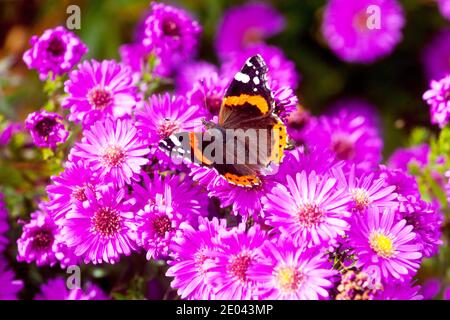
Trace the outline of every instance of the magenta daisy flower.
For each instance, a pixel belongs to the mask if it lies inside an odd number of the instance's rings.
[[[113,120],[109,118],[103,123],[99,121],[92,125],[89,129],[84,131],[84,136],[81,142],[76,144],[74,155],[79,157],[88,164],[91,170],[99,172],[100,177],[111,178],[114,183],[119,186],[123,186],[125,183],[130,184],[132,180],[137,180],[142,166],[148,163],[149,160],[145,157],[150,151],[144,142],[139,136],[136,128],[130,120]]]
[[[131,115],[132,110],[136,104],[136,88],[133,84],[131,69],[112,60],[105,60],[100,62],[93,60],[89,60],[79,65],[77,70],[72,71],[69,75],[69,80],[66,81],[64,89],[68,96],[62,101],[62,107],[70,110],[68,119],[77,123],[82,122],[86,127],[98,120],[104,119],[106,115],[111,115],[116,118]]]
[[[272,189],[263,200],[264,208],[267,218],[267,224],[275,228],[281,235],[290,236],[294,244],[299,245],[304,242],[309,246],[326,244],[340,235],[343,235],[348,228],[348,224],[345,220],[351,214],[348,210],[348,206],[350,199],[349,195],[345,194],[344,189],[337,189],[337,180],[327,174],[321,175],[317,175],[314,170],[308,174],[304,171],[293,176],[287,176],[286,180],[287,182],[286,186],[279,184]]]
[[[85,163],[78,161],[77,163],[67,162],[64,171],[57,176],[51,177],[53,184],[47,186],[46,190],[50,200],[47,207],[54,221],[58,224],[64,219],[67,212],[70,211],[74,203],[78,201],[85,202],[87,198],[85,191],[88,187],[94,193],[98,184],[100,184],[100,180],[96,174],[92,172],[90,167]]]
[[[394,212],[388,211],[380,212],[378,208],[371,208],[363,214],[359,215],[354,215],[349,233],[349,244],[354,250],[357,260],[357,266],[378,281],[384,280],[389,281],[395,280],[400,281],[409,280],[418,270],[422,256],[421,251],[422,247],[416,240],[416,235],[413,231],[413,225],[408,225],[406,220],[396,221]]]
[[[0,132],[0,146],[4,146],[8,145],[12,138],[14,134],[18,133],[18,132],[22,131],[22,124],[20,123],[7,123],[5,127],[4,126]]]
[[[103,292],[100,288],[95,285],[91,283],[87,283],[84,289],[76,287],[71,289],[68,288],[65,278],[59,277],[49,280],[45,283],[41,285],[40,289],[40,293],[35,296],[34,300],[105,300],[109,299]]]
[[[264,40],[277,34],[283,30],[285,25],[285,21],[282,15],[274,9],[271,5],[264,3],[247,3],[242,5],[233,7],[227,10],[224,14],[218,28],[215,45],[218,56],[224,59],[231,53],[241,51],[252,45],[263,43]]]
[[[1,286],[0,295],[0,300],[16,300],[18,292],[23,288],[23,281],[15,279],[15,275],[13,271],[7,268],[7,264],[3,257],[0,257],[0,288]]]
[[[140,208],[135,218],[137,227],[137,243],[147,251],[147,260],[167,257],[169,253],[169,248],[175,236],[180,232],[180,225],[182,222],[189,223],[195,226],[198,220],[198,217],[207,215],[207,199],[206,195],[202,195],[188,180],[183,180],[178,176],[166,176],[164,179],[155,173],[155,177],[151,179],[147,176],[143,174],[143,186],[139,183],[135,183],[133,187],[133,195],[136,208]]]
[[[377,295],[375,296],[373,300],[423,300],[424,297],[420,293],[421,287],[412,283],[403,283],[399,284],[391,283],[383,285],[383,289],[379,291]]]
[[[62,121],[63,118],[58,114],[43,110],[31,113],[27,117],[25,121],[25,126],[30,132],[34,142],[38,147],[46,147],[55,148],[57,144],[64,143],[68,137],[69,133],[66,129]]]
[[[110,187],[105,187],[98,190],[97,194],[93,193],[89,188],[85,190],[87,201],[83,203],[77,202],[73,209],[66,214],[66,218],[63,220],[61,233],[65,243],[73,251],[76,256],[82,257],[85,263],[91,262],[95,264],[104,262],[113,264],[119,260],[121,255],[130,255],[132,251],[136,249],[135,239],[136,241],[135,229],[134,214],[129,211],[129,206],[124,203],[125,189],[117,191]]]
[[[306,250],[293,245],[290,241],[285,241],[275,244],[267,240],[262,248],[261,255],[265,258],[251,266],[249,272],[250,278],[259,284],[260,297],[264,299],[275,300],[311,300],[326,299],[330,296],[328,290],[333,284],[331,279],[336,273],[328,262],[325,256],[316,250]]]
[[[30,41],[32,48],[26,51],[23,56],[23,60],[29,69],[36,69],[39,73],[41,80],[43,80],[47,77],[49,73],[52,73],[53,78],[57,75],[61,75],[69,71],[73,66],[79,62],[81,58],[88,50],[87,48],[75,34],[66,30],[64,27],[60,26],[53,29],[46,29],[41,36],[33,36]]]
[[[145,103],[143,108],[136,110],[136,125],[142,136],[146,138],[150,144],[157,145],[161,139],[169,137],[171,134],[182,131],[192,131],[201,124],[202,115],[197,106],[189,106],[182,96],[171,96],[167,93],[163,95],[152,95],[149,99],[148,103]]]
[[[450,0],[437,0],[438,4],[438,6],[439,10],[443,17],[444,17],[448,20],[450,20]]]
[[[430,80],[435,79],[441,79],[450,74],[450,28],[446,28],[437,33],[426,46],[423,51],[423,62],[426,74]]]
[[[170,267],[167,271],[166,276],[174,278],[171,283],[171,287],[176,289],[182,299],[210,299],[214,298],[211,285],[208,282],[208,270],[210,269],[217,250],[217,239],[219,235],[226,231],[226,221],[213,218],[210,222],[208,219],[200,217],[198,224],[198,229],[194,229],[190,224],[182,224],[181,228],[183,232],[182,236],[177,238],[170,248],[174,255],[174,259],[168,262]]]
[[[437,124],[442,128],[449,122],[450,116],[450,74],[438,81],[432,80],[430,84],[430,89],[423,94],[423,98],[427,103],[430,107],[431,123]]]
[[[259,249],[267,238],[266,233],[262,231],[259,225],[255,225],[246,231],[246,227],[245,223],[241,223],[240,225],[232,229],[227,233],[222,233],[219,238],[219,244],[217,253],[215,256],[214,262],[208,272],[209,281],[213,287],[213,291],[216,299],[229,300],[245,300],[258,299],[256,290],[258,284],[249,278],[249,271],[251,267],[261,259]]]
[[[177,93],[184,94],[188,92],[193,89],[193,85],[199,81],[203,79],[208,78],[213,74],[217,75],[219,69],[214,65],[205,61],[198,60],[188,63],[182,65],[178,70],[175,80],[175,85]]]
[[[201,26],[194,20],[184,10],[161,3],[152,2],[151,5],[151,13],[145,21],[145,35],[142,42],[148,49],[164,60],[169,60],[170,66],[176,66],[183,61],[188,60],[194,56],[196,52],[199,38],[201,31]]]
[[[438,253],[440,247],[443,243],[441,239],[442,234],[441,230],[443,221],[443,217],[442,215],[435,206],[414,196],[407,196],[400,199],[400,204],[398,212],[399,218],[407,221],[408,225],[412,225],[414,228],[413,230],[416,235],[416,240],[422,247],[421,251],[424,257],[429,258]]]
[[[408,174],[404,171],[399,169],[392,169],[387,167],[383,165],[380,165],[380,169],[379,174],[380,178],[383,178],[385,182],[384,186],[395,186],[395,193],[404,197],[411,195],[420,198],[419,190],[416,179],[412,176]]]
[[[367,63],[371,63],[380,58],[390,54],[402,38],[402,29],[405,23],[404,13],[399,3],[395,0],[329,0],[325,9],[322,26],[322,32],[330,47],[339,58],[348,62]]]
[[[355,166],[352,167],[347,176],[346,176],[341,168],[337,169],[333,169],[334,175],[338,178],[339,187],[345,190],[349,195],[351,197],[350,210],[355,213],[360,213],[371,207],[395,209],[398,207],[397,194],[394,192],[396,188],[395,186],[386,186],[385,180],[382,178],[376,178],[374,173],[364,174],[357,176],[355,174]]]
[[[333,152],[338,160],[346,160],[348,164],[355,163],[358,170],[370,170],[377,166],[382,157],[381,153],[383,144],[376,119],[378,118],[372,107],[363,101],[355,100],[344,100],[337,103],[331,107],[332,111],[331,115],[325,115],[318,118],[318,121],[313,121],[305,133],[304,138],[308,148],[315,147],[321,149],[327,149]]]
[[[41,204],[41,211],[38,211],[31,213],[31,220],[23,226],[22,236],[17,241],[17,247],[18,251],[17,256],[17,260],[20,262],[24,261],[28,263],[35,261],[38,266],[48,265],[52,266],[57,263],[58,260],[55,254],[59,247],[56,237],[59,232],[57,225],[45,210],[44,204]]]
[[[8,216],[8,211],[6,207],[6,205],[4,201],[4,197],[3,193],[0,192],[0,252],[4,252],[3,251],[6,247],[9,241],[8,242],[8,238],[6,234],[9,229]]]

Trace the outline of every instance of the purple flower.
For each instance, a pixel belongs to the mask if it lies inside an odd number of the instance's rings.
[[[200,61],[194,61],[190,63],[187,63],[181,66],[180,67],[176,76],[175,83],[176,91],[180,94],[184,94],[188,92],[193,89],[194,84],[213,75],[217,76],[218,70],[216,66],[208,62],[199,60]]]
[[[438,4],[439,11],[441,12],[442,16],[443,16],[448,20],[450,20],[450,1],[448,0],[437,0]]]
[[[384,186],[395,186],[395,193],[404,197],[411,195],[411,196],[420,197],[420,195],[417,183],[415,177],[408,174],[404,171],[399,169],[392,169],[387,167],[383,165],[380,165],[380,169],[379,174],[380,178],[383,178],[385,182]]]
[[[416,240],[422,247],[421,251],[424,257],[429,258],[437,253],[442,242],[440,239],[442,234],[441,229],[443,221],[443,216],[434,205],[431,204],[413,196],[408,196],[400,198],[400,205],[398,214],[400,219],[405,219],[410,226],[411,224],[414,228],[413,230],[416,235]]]
[[[28,263],[35,261],[38,266],[48,265],[52,266],[57,263],[58,260],[55,254],[59,247],[56,237],[59,231],[57,226],[49,215],[45,210],[42,203],[41,208],[42,210],[31,213],[31,220],[23,226],[22,236],[17,241],[17,250],[18,248],[17,259],[19,262],[24,261]]]
[[[76,256],[82,257],[85,263],[91,262],[95,264],[104,262],[113,264],[117,262],[122,254],[128,256],[136,247],[135,241],[136,237],[135,232],[134,213],[129,210],[129,206],[124,203],[125,189],[121,189],[117,191],[110,187],[106,187],[100,189],[97,193],[93,193],[90,189],[86,189],[85,193],[88,199],[85,203],[78,202],[71,211],[66,214],[66,218],[63,220],[61,233],[65,243],[73,251]]]
[[[397,187],[391,185],[387,186],[384,179],[376,177],[374,173],[368,173],[357,176],[355,174],[355,167],[353,166],[346,177],[341,168],[333,170],[334,174],[338,179],[339,187],[345,190],[351,198],[350,209],[353,213],[361,213],[370,208],[376,207],[381,209],[385,208],[394,209],[398,208],[397,194],[394,192]]]
[[[381,153],[383,144],[376,119],[378,118],[371,106],[364,102],[357,100],[344,100],[331,107],[331,115],[324,115],[318,118],[318,121],[311,122],[309,128],[305,131],[304,140],[309,148],[314,147],[321,149],[326,149],[333,152],[338,160],[346,160],[348,164],[356,164],[357,170],[369,170],[377,166],[382,157]]]
[[[380,58],[390,54],[402,38],[402,31],[405,21],[403,10],[396,0],[329,0],[325,9],[322,26],[322,32],[330,47],[339,58],[348,62],[367,63],[371,63]]]
[[[4,201],[4,197],[3,193],[0,192],[0,252],[4,252],[3,251],[6,247],[9,241],[7,236],[6,233],[7,233],[9,229],[8,216],[8,211],[6,207],[6,203]]]
[[[259,249],[267,238],[266,233],[257,225],[252,226],[246,232],[246,223],[241,223],[240,225],[226,233],[221,234],[218,241],[219,245],[215,257],[214,262],[208,272],[209,281],[213,287],[216,299],[229,300],[242,300],[259,299],[256,292],[258,284],[254,281],[250,279],[249,271],[253,265],[262,258],[259,252]]]
[[[100,180],[96,174],[92,172],[89,166],[81,160],[76,163],[70,162],[66,163],[65,170],[57,176],[51,177],[53,184],[47,186],[46,190],[50,200],[47,207],[55,223],[59,224],[65,217],[66,213],[70,211],[73,205],[78,201],[83,202],[87,200],[86,189],[89,188],[92,192],[96,192],[96,187],[100,184]]]
[[[123,186],[125,183],[130,184],[132,180],[137,180],[142,166],[148,163],[148,159],[144,157],[150,151],[142,140],[138,135],[137,130],[131,120],[113,120],[109,118],[103,123],[99,121],[92,125],[89,130],[84,130],[84,136],[81,142],[76,144],[74,154],[87,162],[92,170],[99,172],[100,177],[104,177],[111,178],[116,185]]]
[[[189,106],[182,96],[171,96],[167,93],[163,95],[152,95],[149,99],[148,103],[145,103],[143,108],[136,110],[136,125],[141,135],[147,139],[150,144],[157,145],[161,139],[169,137],[171,134],[183,131],[192,131],[201,124],[201,114],[196,106]]]
[[[21,131],[23,126],[19,123],[8,123],[3,129],[0,133],[0,146],[4,146],[8,145],[11,139],[14,134]]]
[[[169,248],[173,241],[173,237],[180,233],[180,226],[182,222],[189,223],[195,225],[200,215],[206,215],[207,200],[206,196],[201,195],[195,187],[187,180],[183,180],[176,176],[167,176],[163,179],[155,173],[155,177],[151,179],[147,176],[143,174],[143,186],[137,183],[134,184],[133,191],[137,208],[141,207],[136,216],[137,234],[137,243],[147,251],[147,260],[167,257],[169,253]]]
[[[64,89],[68,96],[62,101],[62,107],[70,109],[69,120],[78,123],[82,122],[87,127],[94,122],[98,120],[104,119],[106,115],[111,115],[116,118],[123,117],[127,115],[131,115],[132,110],[136,104],[136,88],[133,84],[132,74],[129,68],[112,60],[106,60],[99,62],[95,60],[89,60],[79,65],[78,70],[72,71],[69,75],[69,80],[66,81]]]
[[[423,94],[423,98],[427,103],[430,107],[431,123],[437,124],[442,128],[449,122],[450,116],[450,74],[438,81],[432,80],[430,84],[430,89]]]
[[[223,16],[218,28],[215,45],[218,54],[220,58],[224,59],[232,53],[241,51],[252,45],[263,43],[265,39],[275,35],[282,31],[285,25],[285,21],[282,15],[271,6],[265,3],[247,3],[242,5],[233,7],[227,10]]]
[[[182,299],[213,299],[212,287],[208,283],[208,271],[211,267],[217,250],[217,237],[222,233],[226,231],[226,221],[214,218],[210,221],[200,216],[198,225],[198,229],[194,229],[190,224],[182,224],[183,235],[177,238],[170,249],[173,253],[174,259],[168,262],[170,267],[167,271],[166,276],[174,278],[171,283],[171,287],[176,289]]]
[[[7,268],[7,264],[3,257],[0,257],[0,288],[1,286],[0,295],[0,300],[17,300],[17,293],[23,288],[23,284],[22,280],[16,280],[15,275],[13,271]]]
[[[147,18],[145,22],[145,35],[142,42],[146,47],[158,57],[167,62],[171,66],[177,66],[183,61],[188,60],[195,55],[201,30],[200,25],[189,16],[184,10],[171,6],[160,3],[151,3],[151,13]]]
[[[447,286],[444,290],[443,295],[443,299],[446,300],[450,300],[450,286]]]
[[[63,27],[60,26],[53,29],[48,29],[39,37],[34,35],[30,40],[31,48],[24,53],[23,59],[29,69],[36,69],[39,73],[41,80],[44,80],[51,71],[53,79],[57,75],[61,75],[69,71],[75,65],[79,62],[81,58],[88,50],[87,48],[75,34],[67,30]]]
[[[379,291],[374,300],[423,300],[423,296],[420,293],[420,286],[415,285],[412,283],[403,283],[399,284],[393,283],[390,283],[383,285],[383,290]]]
[[[80,288],[76,287],[69,289],[65,279],[60,277],[49,280],[45,283],[41,285],[40,292],[35,296],[34,300],[107,300],[108,298],[99,287],[91,283],[86,283],[85,289]]]
[[[428,278],[424,283],[421,291],[423,295],[424,300],[430,300],[434,298],[439,294],[441,287],[441,280],[437,278]]]
[[[353,248],[357,258],[357,267],[361,267],[362,270],[378,281],[405,281],[410,279],[417,271],[420,265],[420,259],[422,258],[421,245],[417,243],[415,234],[412,225],[408,225],[406,220],[396,220],[394,212],[388,211],[380,212],[378,208],[371,208],[364,213],[359,215],[354,215],[349,233],[349,244]]]
[[[249,272],[250,278],[259,284],[260,297],[264,299],[277,300],[312,300],[325,299],[329,297],[328,288],[332,287],[332,282],[330,278],[335,275],[335,271],[331,270],[331,266],[324,255],[314,249],[305,250],[293,245],[291,242],[285,241],[275,244],[267,240],[262,248],[261,254],[264,258],[261,262],[251,266]]]
[[[314,170],[308,174],[304,171],[293,176],[287,176],[287,182],[286,186],[279,184],[272,189],[263,200],[264,208],[267,215],[267,224],[275,228],[282,235],[290,237],[295,245],[299,245],[304,242],[309,246],[325,244],[333,240],[339,235],[343,235],[348,228],[348,223],[344,220],[349,217],[348,205],[350,197],[344,193],[344,189],[338,189],[336,179],[326,174],[322,175],[317,175]]]
[[[429,43],[424,49],[422,58],[426,73],[426,74],[430,80],[435,79],[441,79],[450,74],[450,28],[446,28],[437,33],[432,39]]]
[[[425,166],[428,162],[428,158],[430,150],[429,144],[422,144],[408,148],[398,148],[391,156],[388,161],[388,166],[395,169],[400,169],[408,173],[408,167],[410,163],[414,162],[421,167]]]
[[[57,144],[65,142],[69,134],[64,125],[62,121],[63,118],[58,114],[43,110],[31,113],[30,113],[25,121],[25,126],[30,132],[34,142],[38,147],[48,147],[55,148]]]

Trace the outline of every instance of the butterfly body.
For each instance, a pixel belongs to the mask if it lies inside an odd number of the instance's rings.
[[[286,127],[274,111],[275,107],[272,93],[267,85],[267,67],[261,56],[257,55],[248,59],[241,70],[235,76],[225,94],[220,110],[218,124],[211,122],[204,122],[205,129],[197,132],[183,132],[174,134],[160,142],[160,148],[172,156],[179,156],[204,166],[212,167],[230,183],[247,187],[251,187],[260,184],[259,176],[267,174],[270,163],[280,164],[282,160],[287,141]]]

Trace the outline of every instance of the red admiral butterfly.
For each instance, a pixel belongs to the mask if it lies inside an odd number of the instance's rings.
[[[251,187],[260,183],[259,176],[267,174],[271,163],[281,164],[287,142],[287,136],[286,127],[275,113],[275,105],[273,95],[267,84],[267,74],[268,68],[260,55],[255,55],[247,60],[241,71],[237,73],[226,91],[220,110],[218,124],[204,121],[206,132],[183,132],[174,134],[167,138],[160,141],[159,148],[172,156],[180,156],[201,165],[214,168],[230,183],[242,186]]]

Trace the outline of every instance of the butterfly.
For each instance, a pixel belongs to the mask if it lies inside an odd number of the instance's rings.
[[[261,184],[260,176],[270,174],[272,164],[281,164],[284,154],[284,150],[287,144],[287,128],[275,112],[276,108],[272,91],[269,89],[267,77],[268,69],[266,64],[260,55],[256,55],[249,58],[238,73],[233,78],[225,93],[219,113],[218,124],[204,121],[203,125],[206,130],[201,130],[194,132],[181,132],[173,134],[159,142],[159,148],[172,157],[181,157],[205,167],[213,168],[231,184],[246,187],[252,187]]]

